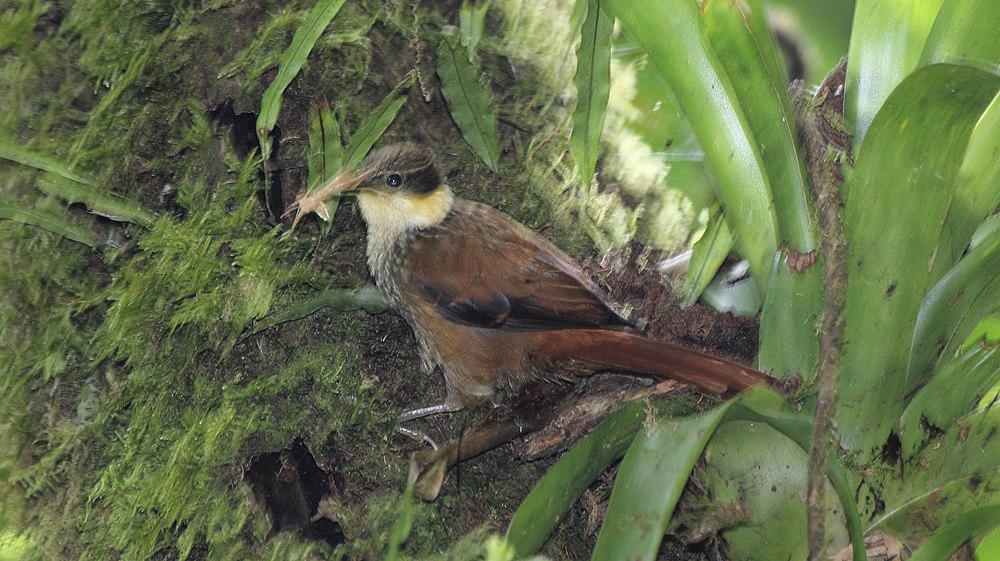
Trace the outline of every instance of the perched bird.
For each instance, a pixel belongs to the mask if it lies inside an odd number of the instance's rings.
[[[379,291],[414,329],[425,371],[442,370],[448,394],[444,403],[409,411],[399,416],[400,431],[415,437],[427,437],[401,424],[426,415],[456,411],[492,398],[498,390],[514,390],[533,380],[569,380],[601,371],[614,370],[693,383],[712,392],[740,391],[769,379],[766,375],[750,368],[673,344],[650,340],[607,306],[601,291],[569,256],[531,230],[489,206],[457,198],[438,172],[430,152],[414,144],[393,144],[371,154],[355,173],[343,172],[323,188],[293,203],[301,215],[324,208],[321,203],[335,194],[355,193],[368,229],[367,263]]]

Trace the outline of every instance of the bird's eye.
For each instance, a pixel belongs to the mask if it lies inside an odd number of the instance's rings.
[[[386,182],[389,187],[398,187],[402,182],[402,177],[398,174],[392,174],[387,177]]]

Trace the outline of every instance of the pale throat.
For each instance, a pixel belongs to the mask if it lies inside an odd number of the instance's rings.
[[[391,193],[380,191],[359,191],[358,196],[359,207],[368,229],[368,261],[373,273],[378,276],[400,236],[418,230],[435,226],[441,223],[451,210],[455,198],[449,186],[444,184],[429,193],[419,194],[405,192]]]

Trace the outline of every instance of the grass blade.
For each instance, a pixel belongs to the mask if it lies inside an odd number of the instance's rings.
[[[847,121],[853,123],[855,154],[865,137],[874,118],[890,94],[917,66],[928,35],[943,0],[857,0],[854,10],[854,17],[848,57],[845,110]]]
[[[85,173],[72,169],[63,163],[49,156],[28,150],[17,144],[11,138],[0,137],[0,158],[9,160],[14,162],[58,175],[67,179],[88,185],[92,185],[96,182],[92,177]]]
[[[93,248],[97,247],[99,243],[95,235],[90,231],[79,227],[66,216],[38,210],[20,207],[0,202],[0,218],[38,227]]]
[[[931,535],[909,559],[909,561],[947,561],[964,543],[980,538],[1000,525],[1000,505],[993,505],[979,508],[966,513],[940,528]]]
[[[638,43],[676,95],[682,110],[688,118],[704,149],[707,166],[715,179],[718,199],[723,208],[727,223],[734,235],[736,249],[748,261],[761,289],[766,288],[774,253],[778,249],[776,219],[769,186],[758,147],[733,86],[723,74],[722,67],[702,38],[699,5],[689,0],[603,0],[602,7],[617,18],[628,35]]]
[[[309,151],[307,158],[308,177],[307,182],[307,192],[311,192],[322,187],[329,180],[343,167],[343,148],[341,143],[339,127],[335,116],[326,102],[317,106],[310,122],[310,127],[308,135]],[[321,227],[321,235],[326,235],[332,226],[332,220],[340,201],[340,197],[334,197],[324,202],[325,211],[317,214],[331,218],[322,222]]]
[[[576,106],[572,115],[573,127],[570,139],[570,148],[577,162],[584,187],[589,187],[593,179],[598,158],[600,138],[603,131],[610,89],[610,68],[612,37],[614,29],[614,18],[607,15],[601,8],[601,0],[587,0],[587,11],[581,32],[581,38],[577,54],[577,68],[573,79],[577,94]]]
[[[617,458],[623,453],[640,427],[645,416],[645,410],[642,404],[632,403],[610,416],[563,455],[534,487],[519,507],[507,531],[506,539],[514,548],[519,558],[535,554],[541,547],[553,529],[579,495]]]
[[[842,445],[871,459],[878,454],[902,408],[906,366],[918,311],[931,282],[928,269],[933,260],[971,133],[1000,87],[1000,77],[971,67],[942,64],[924,67],[906,79],[888,99],[872,125],[846,186],[845,225],[849,279],[846,293],[845,326],[837,420]]]
[[[705,231],[693,247],[691,259],[687,269],[685,282],[682,292],[682,306],[689,306],[694,304],[698,299],[717,273],[732,249],[733,239],[719,206],[715,203],[710,210],[710,214]]]
[[[272,142],[270,136],[279,115],[284,91],[302,68],[316,42],[343,5],[346,0],[318,0],[307,16],[302,26],[297,29],[288,48],[284,52],[279,61],[279,68],[276,77],[263,94],[260,113],[256,122],[256,128],[263,160],[267,161],[270,157]]]
[[[496,113],[491,104],[490,93],[480,81],[473,66],[469,61],[468,52],[462,44],[449,37],[443,37],[437,52],[437,72],[441,80],[441,91],[446,101],[452,118],[460,130],[464,139],[489,168],[495,172],[499,161],[499,142]]]
[[[469,52],[470,60],[474,57],[477,50],[478,44],[482,37],[485,21],[485,17],[492,0],[487,0],[478,6],[468,1],[470,0],[463,0],[459,15],[459,26],[463,37],[463,41]]]
[[[116,194],[98,189],[89,184],[85,184],[54,173],[47,173],[39,177],[37,185],[40,190],[47,194],[61,198],[70,204],[83,203],[90,212],[116,221],[133,223],[149,228],[157,217],[144,209],[136,203]]]
[[[343,152],[343,166],[347,169],[353,169],[358,166],[371,148],[385,132],[396,116],[406,101],[405,91],[414,83],[414,77],[411,73],[387,95],[376,109],[361,122],[347,146]]]

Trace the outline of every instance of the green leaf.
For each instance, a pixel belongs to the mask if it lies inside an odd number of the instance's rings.
[[[400,559],[400,551],[403,545],[408,540],[411,533],[414,517],[413,486],[410,482],[406,487],[403,496],[400,501],[399,510],[389,536],[389,549],[386,557],[386,561],[395,561]]]
[[[790,439],[803,449],[809,446],[811,425],[807,416],[789,409],[777,394],[764,388],[755,388],[706,413],[679,419],[669,418],[646,423],[645,430],[638,435],[622,461],[593,555],[593,560],[650,560],[655,559],[668,522],[697,460],[717,427],[726,422],[741,420],[766,423]],[[847,518],[852,542],[856,545],[854,560],[865,560],[861,523],[843,467],[836,458],[831,458],[827,470]]]
[[[902,82],[877,115],[858,156],[856,169],[846,184],[845,233],[847,240],[848,287],[846,292],[844,345],[841,362],[840,391],[836,420],[843,446],[871,458],[879,453],[902,406],[906,364],[918,312],[930,283],[928,267],[932,262],[956,187],[956,181],[972,131],[1000,86],[1000,77],[970,67],[942,64],[922,68]]]
[[[89,184],[85,184],[54,173],[47,173],[39,177],[37,185],[40,190],[47,194],[61,198],[70,204],[80,203],[85,205],[90,212],[117,221],[134,223],[148,228],[156,220],[156,216],[144,209],[136,203],[116,194],[99,189]]]
[[[948,561],[955,552],[967,542],[980,538],[1000,525],[1000,505],[993,505],[972,510],[940,528],[923,543],[917,551],[910,557],[908,561]]]
[[[716,204],[711,207],[708,222],[704,232],[693,247],[691,259],[687,269],[685,282],[682,292],[682,306],[689,306],[695,303],[715,276],[731,251],[733,244],[733,239],[719,206]]]
[[[764,301],[760,318],[760,346],[758,356],[759,368],[770,371],[775,376],[783,379],[798,375],[805,384],[814,379],[819,353],[818,333],[820,316],[823,310],[823,295],[818,291],[822,285],[822,268],[819,260],[799,273],[789,266],[790,255],[785,251],[779,251],[776,255],[769,288]]]
[[[39,210],[21,207],[0,202],[0,219],[12,220],[24,224],[36,226],[82,244],[96,249],[99,243],[95,235],[91,231],[81,228],[73,222],[67,216]]]
[[[88,185],[92,185],[96,182],[90,175],[73,169],[65,164],[49,156],[28,150],[8,137],[0,137],[0,158],[9,160],[14,162],[58,175],[67,179]]]
[[[809,201],[809,185],[797,139],[796,121],[787,90],[789,82],[779,50],[767,26],[759,3],[742,0],[720,0],[703,3],[702,18],[705,34],[732,87],[752,137],[759,146],[760,159],[775,207],[779,244],[801,253],[813,251],[818,246],[818,236]],[[820,297],[820,286],[816,282],[814,296]]]
[[[1000,350],[974,345],[957,357],[947,362],[913,398],[901,415],[898,432],[904,457],[913,456],[926,439],[927,426],[940,427],[949,427],[961,416],[974,408],[984,394],[1000,381]]]
[[[762,290],[766,288],[774,253],[778,249],[776,219],[767,177],[759,150],[759,144],[741,107],[736,90],[724,74],[724,69],[702,37],[698,3],[687,0],[603,0],[602,7],[618,19],[628,36],[638,43],[673,91],[704,149],[708,168],[715,180],[718,198],[741,255],[750,262],[750,267]]]
[[[352,135],[350,141],[343,152],[343,168],[348,169],[354,169],[359,165],[374,144],[378,141],[394,120],[400,110],[406,102],[406,92],[414,81],[414,74],[408,74],[359,125]]]
[[[971,237],[977,227],[1000,203],[1000,155],[1000,96],[996,96],[983,114],[971,135],[968,148],[956,179],[956,190],[948,211],[931,267],[930,277],[932,281],[937,281],[965,252]]]
[[[341,312],[362,309],[369,313],[382,313],[388,309],[388,305],[374,286],[367,286],[357,289],[333,289],[306,297],[269,317],[254,329],[255,334],[280,324],[304,318],[325,307]]]
[[[703,414],[680,418],[668,418],[649,421],[636,437],[621,463],[594,550],[591,558],[596,561],[633,560],[655,560],[667,525],[691,472],[705,445],[729,408],[731,402]]]
[[[449,37],[443,37],[437,51],[437,72],[442,82],[441,91],[447,103],[452,118],[460,130],[464,139],[491,170],[496,171],[499,159],[499,141],[495,111],[491,104],[490,93],[480,81],[464,46]]]
[[[920,306],[910,348],[906,374],[906,394],[924,382],[934,364],[948,361],[973,328],[987,315],[1000,306],[1000,278],[996,273],[1000,268],[1000,229],[994,231],[978,244],[935,284],[927,294]]]
[[[942,62],[960,62],[972,65],[983,64],[986,68],[996,73],[1000,64],[1000,4],[994,0],[944,0],[927,38],[922,54],[920,64],[924,65]]]
[[[459,14],[459,25],[462,36],[463,44],[467,47],[471,61],[477,50],[478,44],[481,39],[483,32],[486,14],[491,4],[492,0],[486,0],[482,4],[476,5],[466,0],[463,1]]]
[[[594,178],[610,90],[610,68],[612,37],[614,29],[614,18],[607,15],[601,8],[601,0],[587,0],[587,13],[581,31],[581,38],[577,53],[577,68],[573,79],[577,94],[576,105],[572,117],[573,127],[570,139],[570,148],[577,162],[584,187],[589,187]]]
[[[309,152],[307,156],[308,177],[307,182],[307,192],[311,192],[321,187],[343,168],[343,148],[341,144],[339,127],[335,116],[326,103],[318,104],[311,120],[308,138],[309,142]],[[340,201],[340,197],[334,197],[323,203],[325,210],[321,215],[325,214],[331,220],[322,222],[321,230],[323,235],[327,234],[332,226],[332,220]]]
[[[577,498],[614,460],[620,456],[633,439],[645,416],[643,404],[631,403],[611,415],[561,457],[533,488],[516,512],[507,531],[506,539],[514,548],[520,558],[532,555],[539,550],[555,526]]]
[[[848,59],[845,110],[848,122],[854,124],[854,139],[855,153],[865,137],[874,118],[891,93],[917,66],[928,35],[942,4],[942,0],[856,0]]]
[[[272,142],[270,136],[279,115],[284,91],[302,68],[315,44],[326,28],[339,11],[346,0],[318,0],[310,11],[302,25],[296,31],[289,46],[282,55],[279,61],[279,68],[276,77],[263,94],[260,113],[256,122],[256,129],[263,159],[267,161],[270,157]]]

